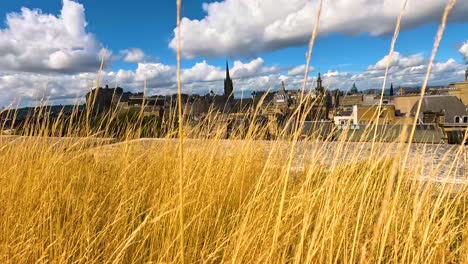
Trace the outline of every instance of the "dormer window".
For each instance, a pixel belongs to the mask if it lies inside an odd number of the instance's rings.
[[[454,120],[455,122],[456,123],[460,123],[461,122],[461,118],[459,116],[455,116]]]
[[[463,116],[463,123],[468,123],[468,116]]]

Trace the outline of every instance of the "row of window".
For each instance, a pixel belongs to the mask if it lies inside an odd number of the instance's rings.
[[[351,121],[352,120],[340,120],[340,125],[348,125]],[[367,125],[367,122],[366,121],[362,121],[362,119],[359,123],[359,125]],[[393,124],[392,123],[391,121],[388,121],[384,124],[389,125]],[[370,120],[369,124],[373,124],[372,120],[371,122]]]
[[[468,116],[462,116],[464,117],[457,116],[456,115],[454,119],[455,123],[468,123]]]

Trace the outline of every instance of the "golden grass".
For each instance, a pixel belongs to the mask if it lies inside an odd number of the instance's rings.
[[[468,197],[466,185],[419,180],[418,172],[425,164],[415,161],[405,175],[397,173],[392,177],[394,164],[400,162],[397,156],[383,154],[390,145],[384,144],[375,156],[358,159],[361,149],[348,149],[351,154],[345,154],[351,143],[300,142],[301,148],[309,150],[304,156],[299,155],[295,161],[303,165],[303,169],[285,166],[290,142],[282,141],[187,140],[184,150],[183,200],[184,222],[184,260],[189,263],[197,262],[278,263],[290,262],[303,263],[407,262],[416,263],[465,263],[468,259]],[[132,141],[98,147],[71,148],[67,143],[53,145],[30,138],[13,143],[2,142],[0,146],[0,203],[2,207],[0,218],[0,262],[7,263],[57,262],[103,263],[180,262],[180,199],[177,140]],[[283,204],[279,228],[276,223],[281,204]],[[283,196],[284,181],[289,182]],[[341,156],[346,156],[345,162],[339,160]]]

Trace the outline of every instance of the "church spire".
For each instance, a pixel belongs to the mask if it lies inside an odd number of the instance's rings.
[[[226,79],[230,79],[229,66],[227,59],[226,62]]]
[[[224,82],[224,97],[226,101],[231,101],[234,99],[233,90],[233,82],[230,76],[229,69],[229,65],[227,60],[226,63],[226,76]]]
[[[394,92],[393,83],[391,83],[390,92],[390,96],[394,96]]]

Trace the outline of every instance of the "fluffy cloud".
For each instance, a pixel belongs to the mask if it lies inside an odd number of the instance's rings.
[[[145,58],[145,54],[141,49],[135,48],[133,49],[128,49],[121,51],[121,54],[125,57],[122,59],[126,62],[134,63],[138,63],[143,62]]]
[[[417,54],[408,56],[404,56],[402,55],[398,52],[394,52],[390,64],[390,68],[397,67],[407,68],[424,64],[425,60],[422,54]],[[385,70],[388,63],[389,56],[387,54],[385,57],[380,60],[374,65],[369,66],[367,70]]]
[[[325,83],[328,81],[333,89],[338,88],[344,90],[349,90],[354,82],[359,87],[363,89],[381,89],[385,72],[385,67],[388,57],[386,56],[374,64],[368,67],[364,72],[354,73],[331,71],[324,75]],[[393,83],[398,86],[421,86],[426,74],[428,61],[420,54],[405,56],[397,52],[392,59],[387,82],[388,84]],[[464,65],[458,63],[453,59],[448,59],[447,61],[435,62],[430,75],[429,85],[446,85],[451,82],[459,81],[463,80]]]
[[[397,52],[395,52],[390,65],[389,72],[390,78],[395,78],[399,80],[405,80],[406,82],[410,82],[414,76],[420,76],[413,83],[420,81],[422,82],[422,78],[426,75],[428,61],[420,54],[405,56]],[[452,74],[459,74],[463,68],[463,65],[459,64],[453,59],[449,59],[445,62],[434,62],[431,74],[431,80],[434,82],[438,82],[445,81]],[[359,77],[374,77],[383,78],[385,70],[385,67],[388,57],[386,56],[375,64],[368,67],[367,71],[363,72]]]
[[[39,10],[33,10],[26,8],[22,8],[20,13],[12,13],[7,15],[5,29],[0,30],[0,67],[3,71],[40,73],[49,72],[74,73],[96,71],[100,64],[100,56],[104,56],[107,61],[110,57],[110,51],[106,50],[96,39],[93,35],[85,32],[86,24],[83,5],[70,0],[63,0],[63,5],[60,16],[44,14]]]
[[[129,84],[132,82],[138,82],[140,83],[146,80],[149,87],[156,88],[176,83],[176,67],[167,65],[160,63],[139,63],[135,72],[121,70],[116,73],[110,73],[109,77],[113,77],[117,83]],[[225,77],[225,69],[220,67],[215,66],[208,64],[205,60],[187,69],[182,69],[181,74],[181,82],[184,84],[188,84],[200,82],[211,82],[222,81]],[[239,61],[235,61],[233,66],[230,70],[231,77],[234,79],[245,79],[260,76],[275,74],[279,72],[279,69],[275,66],[266,66],[262,58],[258,58],[246,63]]]
[[[92,82],[97,79],[96,73],[87,73],[65,74],[51,72],[47,73],[5,72],[0,72],[0,106],[7,105],[11,102],[21,101],[23,105],[33,104],[44,97],[52,103],[68,103],[77,98],[82,98],[92,86]],[[139,62],[135,70],[102,71],[100,84],[114,86],[122,86],[127,90],[135,92],[143,90],[145,80],[149,93],[157,94],[174,93],[176,89],[176,66],[159,63]],[[276,66],[267,66],[262,58],[257,58],[247,62],[235,61],[230,69],[231,76],[234,80],[236,87],[255,90],[273,86],[278,83],[280,69]],[[225,68],[212,65],[203,60],[189,68],[182,69],[181,76],[184,92],[205,93],[210,90],[217,92],[222,92],[225,75]]]
[[[182,70],[181,75],[181,80],[183,83],[200,82],[218,81],[223,79],[225,75],[221,69],[221,68],[210,65],[205,61],[195,64],[192,68],[188,69]]]
[[[69,75],[55,74],[44,74],[17,73],[0,75],[0,105],[6,105],[13,101],[18,102],[20,97],[24,104],[31,104],[36,100],[45,97],[52,103],[69,103],[80,97],[82,101],[83,95],[91,88],[91,84],[97,74],[87,73]],[[235,61],[230,71],[234,81],[236,97],[249,96],[251,91],[258,90],[278,89],[283,80],[287,89],[301,89],[303,85],[303,73],[297,75],[287,74],[295,69],[305,69],[304,65],[296,66],[288,71],[274,66],[267,66],[261,57],[247,62]],[[139,63],[136,70],[103,71],[100,83],[105,84],[122,86],[127,90],[135,92],[143,90],[144,81],[147,80],[148,94],[171,94],[176,92],[176,66],[159,63]],[[322,74],[324,87],[331,89],[349,90],[355,82],[359,89],[380,89],[382,84],[385,70],[383,66],[388,58],[386,56],[361,72],[351,72],[329,71]],[[222,94],[225,69],[202,61],[189,68],[182,69],[181,76],[184,92],[204,94],[211,90]],[[428,61],[421,54],[405,55],[396,52],[389,71],[388,84],[392,83],[396,86],[420,86],[425,76]],[[463,80],[465,66],[452,59],[434,63],[430,78],[430,85],[445,85],[451,82]],[[306,89],[315,89],[316,79],[315,74],[307,79]]]
[[[462,46],[459,49],[459,51],[463,56],[466,62],[468,62],[468,41],[467,41],[465,42],[464,42]]]
[[[275,66],[268,67],[264,65],[264,61],[262,58],[258,58],[250,62],[245,64],[240,61],[235,61],[234,63],[234,67],[232,68],[232,72],[233,78],[245,78],[262,75],[276,73],[280,70]]]
[[[0,106],[13,105],[32,105],[41,100],[48,100],[50,104],[67,104],[72,103],[76,100],[82,100],[83,96],[90,90],[91,84],[96,78],[96,74],[89,73],[85,73],[73,75],[56,75],[28,73],[16,73],[10,74],[0,75]]]
[[[214,57],[229,55],[233,56],[240,55],[244,56],[287,47],[306,44],[311,35],[318,6],[318,0],[226,0],[220,2],[206,3],[202,6],[207,15],[201,20],[185,18],[181,20],[181,52],[184,57],[191,58],[199,56]],[[404,0],[385,1],[379,0],[338,0],[336,1],[324,1],[323,9],[319,28],[320,34],[338,33],[350,35],[365,33],[377,36],[391,33],[394,29],[396,20]],[[402,25],[402,30],[412,28],[427,23],[439,21],[446,4],[446,0],[410,0]],[[459,1],[449,19],[459,21],[468,21],[468,1]],[[174,38],[169,45],[172,49],[176,50],[176,39]]]
[[[304,76],[306,68],[306,64],[298,66],[292,68],[292,69],[288,71],[288,76]],[[313,67],[309,67],[309,73],[314,71],[314,69]]]

